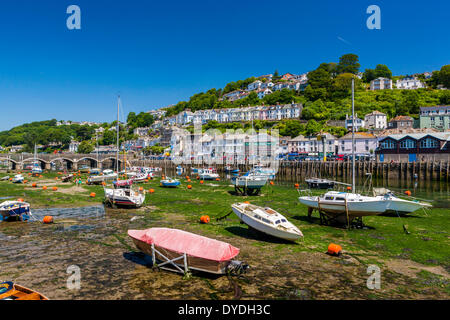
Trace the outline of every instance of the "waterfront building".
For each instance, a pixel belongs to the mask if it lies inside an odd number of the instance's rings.
[[[387,78],[379,77],[380,78],[375,79],[370,82],[370,90],[378,90],[393,89],[393,83],[391,79]]]
[[[377,159],[381,162],[388,161],[408,162],[421,161],[450,161],[450,131],[445,132],[429,133],[395,134],[383,137],[379,140],[379,146],[376,151]]]
[[[288,149],[290,153],[300,153],[314,155],[319,155],[319,153],[323,154],[324,147],[325,147],[325,151],[328,155],[336,153],[336,147],[338,140],[336,137],[328,133],[323,134],[325,135],[320,136],[306,136],[300,135],[292,139],[288,143]],[[323,137],[321,136],[325,136],[325,140]]]
[[[373,154],[377,148],[378,141],[377,137],[372,134],[364,132],[355,132],[355,144],[354,146],[356,155],[362,155],[367,156]],[[344,136],[338,139],[338,154],[351,155],[352,153],[352,133],[349,133]]]
[[[435,106],[431,107],[420,107],[420,128],[422,129],[427,128],[431,128],[443,131],[446,130],[450,130],[450,106]]]

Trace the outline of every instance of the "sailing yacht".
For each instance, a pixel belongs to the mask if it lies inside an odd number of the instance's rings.
[[[42,174],[43,171],[39,164],[39,162],[37,160],[37,148],[35,143],[34,152],[34,157],[33,166],[31,172],[33,175],[37,175]]]
[[[104,188],[105,195],[106,201],[114,205],[131,208],[130,207],[138,208],[142,206],[145,200],[145,193],[136,191],[132,189],[133,180],[127,180],[119,181],[119,175],[117,175],[117,180],[113,182],[114,188]],[[117,116],[117,125],[116,129],[117,135],[117,141],[116,164],[116,171],[119,172],[120,170],[118,159],[119,159],[119,116],[120,100],[120,96],[118,97]],[[126,158],[125,160],[125,170],[126,168]]]
[[[352,192],[342,192],[330,191],[320,196],[299,196],[299,202],[307,206],[311,209],[316,209],[322,212],[340,222],[345,222],[349,223],[355,218],[366,216],[378,215],[386,212],[389,203],[384,198],[369,196],[353,193],[356,189],[355,187],[356,183],[355,168],[355,149],[354,134],[355,126],[352,126]],[[352,114],[354,120],[354,79],[352,79]]]

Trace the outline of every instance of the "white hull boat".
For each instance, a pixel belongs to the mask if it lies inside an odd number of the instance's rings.
[[[12,181],[14,183],[23,183],[24,179],[24,177],[20,174],[15,176],[14,177]]]
[[[117,174],[113,173],[109,173],[111,174],[106,174],[98,176],[92,176],[88,178],[88,184],[101,184],[102,182],[111,181],[117,179]]]
[[[303,196],[299,197],[299,201],[310,208],[319,210],[328,214],[336,216],[343,216],[345,219],[348,211],[348,217],[352,219],[356,217],[373,216],[384,213],[387,209],[387,203],[385,200],[378,197],[371,197],[353,193],[330,191],[321,196]]]
[[[119,188],[115,189],[106,188],[104,189],[105,197],[111,204],[122,207],[131,207],[138,208],[142,206],[145,200],[145,193],[136,192],[130,188],[128,189],[123,188]]]
[[[201,169],[203,170],[199,170],[199,175],[200,179],[205,180],[215,180],[221,177],[214,171],[216,170],[208,169]]]
[[[387,207],[386,212],[391,213],[395,213],[404,214],[411,213],[423,208],[431,208],[432,206],[431,204],[417,201],[418,200],[412,201],[396,197],[392,194],[387,194],[384,196],[377,196],[387,202]]]
[[[238,217],[243,222],[249,226],[261,232],[271,236],[291,241],[295,241],[303,237],[302,232],[282,215],[271,208],[265,208],[245,203],[237,203],[232,205],[232,210]]]
[[[233,177],[231,180],[232,184],[237,187],[256,188],[262,188],[267,182],[269,178],[266,176],[243,176],[239,177]]]

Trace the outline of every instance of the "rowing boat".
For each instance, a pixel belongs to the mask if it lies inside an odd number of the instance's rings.
[[[49,300],[47,297],[35,291],[19,285],[12,282],[4,282],[0,284],[0,300]]]

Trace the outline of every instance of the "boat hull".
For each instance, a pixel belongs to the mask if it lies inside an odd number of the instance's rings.
[[[423,208],[426,208],[433,207],[429,204],[412,201],[405,200],[401,199],[392,199],[390,200],[386,200],[387,204],[387,213],[393,213],[406,214],[411,213]]]
[[[49,300],[47,297],[38,292],[22,286],[8,282],[3,282],[5,283],[0,283],[0,287],[7,291],[3,293],[0,293],[0,300]]]
[[[232,206],[233,211],[239,219],[250,227],[258,231],[271,236],[274,237],[290,241],[295,241],[301,238],[301,235],[295,233],[289,232],[275,228],[270,227],[264,224],[259,222],[251,217],[247,215],[237,208]]]

